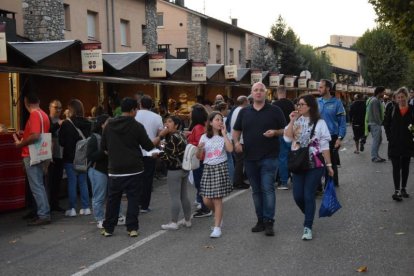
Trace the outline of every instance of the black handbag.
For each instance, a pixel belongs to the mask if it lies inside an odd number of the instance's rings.
[[[309,151],[309,145],[312,138],[314,134],[316,126],[317,123],[314,123],[311,132],[308,145],[305,147],[300,147],[299,149],[295,150],[291,150],[288,155],[288,169],[293,173],[300,173],[309,169],[310,168]]]

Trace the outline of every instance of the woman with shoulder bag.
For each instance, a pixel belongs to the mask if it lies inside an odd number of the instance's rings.
[[[322,176],[325,174],[325,166],[328,171],[329,175],[334,176],[329,149],[329,143],[331,137],[325,121],[321,119],[316,99],[311,95],[306,95],[299,98],[297,105],[297,111],[293,111],[290,115],[290,123],[286,127],[284,133],[284,138],[286,142],[292,142],[292,152],[301,148],[309,148],[309,161],[308,169],[296,172],[292,174],[293,186],[293,192],[294,200],[305,216],[304,225],[304,232],[302,238],[304,240],[312,240],[312,228],[316,206],[315,198],[316,194],[316,190],[321,181]]]
[[[396,201],[402,201],[403,197],[408,199],[409,195],[406,190],[406,187],[409,174],[410,160],[414,153],[413,131],[412,131],[414,123],[414,107],[408,104],[408,88],[402,87],[395,93],[396,103],[392,108],[387,109],[384,120],[384,127],[388,142],[388,156],[392,163],[394,187],[395,191],[391,198]]]

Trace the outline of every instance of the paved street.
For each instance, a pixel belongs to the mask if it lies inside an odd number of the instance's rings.
[[[352,136],[349,128],[347,138],[341,152],[340,184],[337,193],[343,208],[331,218],[315,219],[314,228],[314,240],[305,242],[301,240],[303,217],[293,200],[291,191],[277,191],[277,213],[275,227],[276,237],[267,237],[262,233],[251,233],[250,229],[256,222],[250,190],[236,191],[225,201],[223,235],[220,239],[209,239],[212,218],[193,219],[193,228],[169,232],[160,230],[160,225],[169,221],[169,196],[165,181],[156,181],[152,202],[153,212],[140,215],[140,236],[134,239],[128,237],[124,227],[117,227],[113,237],[105,238],[100,235],[91,216],[87,217],[66,218],[62,215],[54,215],[52,225],[38,228],[29,228],[20,217],[26,212],[22,211],[0,215],[0,275],[71,275],[77,273],[95,275],[354,275],[359,267],[366,266],[368,275],[414,275],[414,205],[413,197],[398,203],[391,199],[393,188],[390,162],[380,164],[372,163],[369,155],[371,138],[368,139],[367,149],[359,155],[354,154],[353,142],[349,140]],[[414,168],[412,164],[408,190],[414,198],[413,176]],[[386,157],[386,143],[381,146],[382,157]],[[191,188],[191,201],[195,190]],[[319,209],[320,197],[317,203]]]

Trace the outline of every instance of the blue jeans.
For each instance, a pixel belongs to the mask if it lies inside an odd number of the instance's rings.
[[[295,201],[297,205],[305,216],[304,227],[312,228],[316,208],[316,204],[315,200],[317,187],[321,184],[321,179],[325,172],[325,168],[318,168],[310,169],[303,173],[299,174],[293,174],[292,178],[293,180],[293,196]]]
[[[284,140],[283,136],[282,135],[279,139],[280,150],[278,159],[279,163],[279,169],[278,167],[280,182],[281,185],[287,185],[288,180],[289,176],[288,163],[288,154],[291,149],[291,145],[290,141],[289,143]]]
[[[205,206],[205,205],[202,198],[200,194],[200,189],[201,179],[203,172],[203,170],[204,166],[202,161],[200,161],[200,166],[198,169],[194,170],[193,171],[194,185],[196,189],[196,198],[197,202],[201,204],[203,210],[209,209]]]
[[[244,160],[246,173],[251,185],[252,189],[252,195],[258,220],[270,221],[274,222],[275,211],[276,207],[275,184],[274,186],[276,172],[278,168],[278,158],[268,158],[256,161]]]
[[[97,222],[98,221],[104,220],[104,208],[105,200],[107,192],[107,188],[108,176],[105,174],[91,167],[88,171],[88,175],[91,183],[93,197],[92,195],[92,204],[94,216]]]
[[[228,169],[230,181],[233,186],[234,183],[234,175],[235,169],[234,162],[233,158],[232,153],[227,152],[227,159]]]
[[[89,208],[89,194],[87,182],[87,173],[79,173],[74,170],[73,163],[64,163],[64,166],[66,173],[68,181],[68,189],[69,205],[69,209],[76,208],[77,204],[77,184],[79,183],[80,192],[82,209]]]
[[[371,159],[378,158],[379,158],[379,153],[378,155],[379,150],[382,140],[382,129],[381,125],[375,125],[377,124],[373,125],[369,125],[371,134],[373,139],[371,149]]]
[[[50,219],[50,209],[47,195],[43,179],[44,175],[43,170],[43,163],[38,164],[36,165],[30,166],[30,157],[23,157],[23,161],[25,168],[26,173],[30,187],[37,206],[37,214],[40,219]]]

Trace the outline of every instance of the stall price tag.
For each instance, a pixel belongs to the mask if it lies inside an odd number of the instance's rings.
[[[103,72],[103,59],[102,54],[101,43],[84,43],[86,44],[82,44],[81,50],[82,66],[82,72],[87,73],[92,73]]]
[[[237,79],[237,66],[235,65],[226,65],[224,68],[225,73],[225,77],[226,81],[228,79],[235,79],[233,80]]]
[[[167,76],[166,67],[166,62],[165,53],[159,53],[155,54],[150,54],[149,57],[149,77],[152,78],[164,78]]]
[[[192,81],[206,81],[207,77],[206,64],[203,62],[193,62],[192,65]]]
[[[251,73],[251,84],[253,85],[254,83],[261,82],[262,80],[262,72],[258,70],[252,70]]]
[[[0,63],[7,63],[7,55],[6,38],[6,23],[4,22],[0,22]]]

